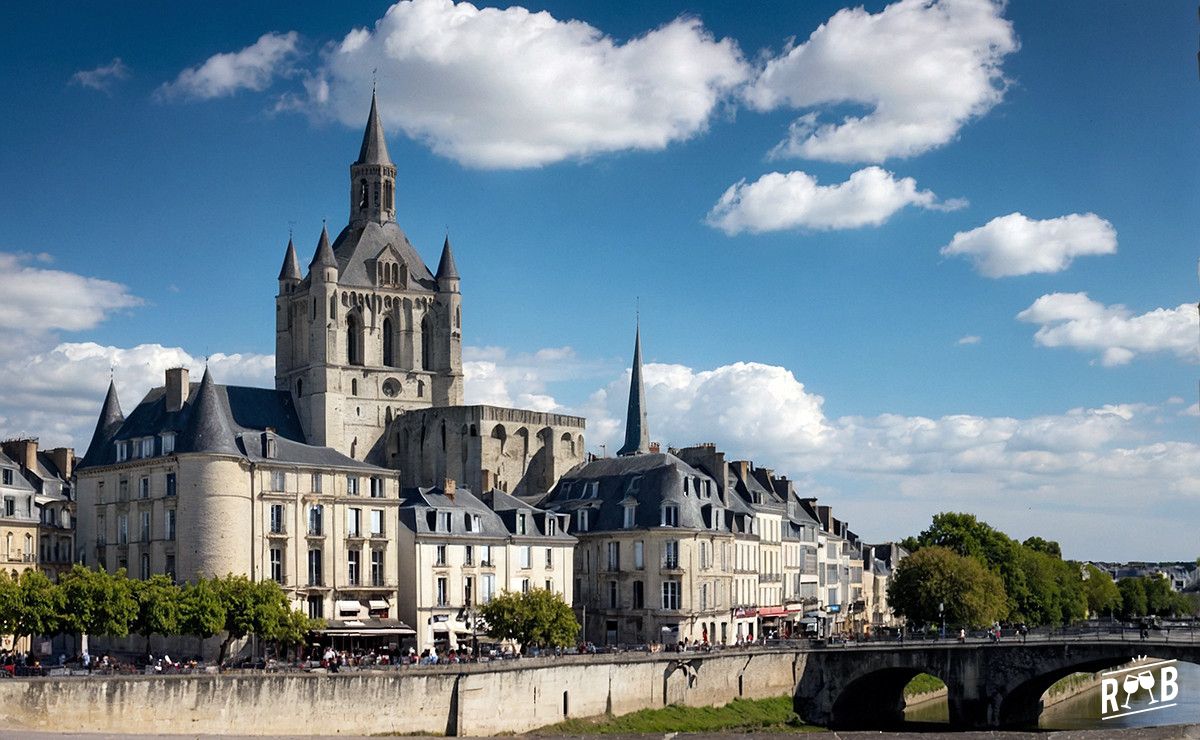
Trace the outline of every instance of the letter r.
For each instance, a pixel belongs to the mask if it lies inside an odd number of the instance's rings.
[[[1117,701],[1118,685],[1118,681],[1115,679],[1106,678],[1102,680],[1102,703],[1101,714],[1105,715],[1111,712],[1116,712],[1120,709]],[[1111,709],[1109,708],[1111,701]]]

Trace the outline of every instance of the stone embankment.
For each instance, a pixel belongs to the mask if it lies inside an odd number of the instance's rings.
[[[492,735],[525,732],[570,718],[617,714],[675,704],[695,706],[722,705],[737,697],[766,698],[790,694],[804,665],[805,655],[794,652],[731,652],[708,655],[640,655],[528,660],[481,666],[425,667],[324,675],[308,674],[145,676],[118,678],[63,678],[0,680],[0,727],[40,731],[151,734],[339,735],[364,734]]]

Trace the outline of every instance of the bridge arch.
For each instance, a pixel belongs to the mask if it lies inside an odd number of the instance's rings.
[[[904,689],[918,674],[927,673],[945,681],[932,667],[911,666],[889,667],[867,672],[848,682],[834,699],[830,727],[850,727],[867,729],[882,728],[893,728],[904,722],[905,697]]]
[[[1043,708],[1042,698],[1045,692],[1056,682],[1074,673],[1094,673],[1110,669],[1129,661],[1127,656],[1088,660],[1073,665],[1059,666],[1008,686],[1003,693],[998,710],[997,724],[1002,727],[1025,726],[1036,725]]]

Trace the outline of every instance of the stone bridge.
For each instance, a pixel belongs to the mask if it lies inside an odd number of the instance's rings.
[[[1041,696],[1053,683],[1075,672],[1098,672],[1125,663],[1140,655],[1200,663],[1200,638],[1186,634],[1180,639],[1153,638],[1145,640],[1093,635],[1074,638],[1020,640],[1016,638],[998,643],[945,641],[913,644],[879,643],[861,646],[833,647],[809,653],[797,681],[794,703],[796,713],[808,723],[824,726],[865,728],[893,726],[903,721],[904,686],[920,672],[936,676],[946,683],[950,725],[960,728],[990,728],[1034,725],[1042,709]]]

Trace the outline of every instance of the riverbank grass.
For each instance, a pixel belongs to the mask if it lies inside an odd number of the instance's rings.
[[[810,732],[824,729],[805,724],[793,713],[791,696],[757,700],[736,699],[730,703],[720,707],[694,707],[673,705],[658,709],[643,710],[616,717],[607,716],[569,720],[536,730],[529,734],[547,736],[590,734],[620,734],[694,732],[746,732],[750,731],[789,732]]]

